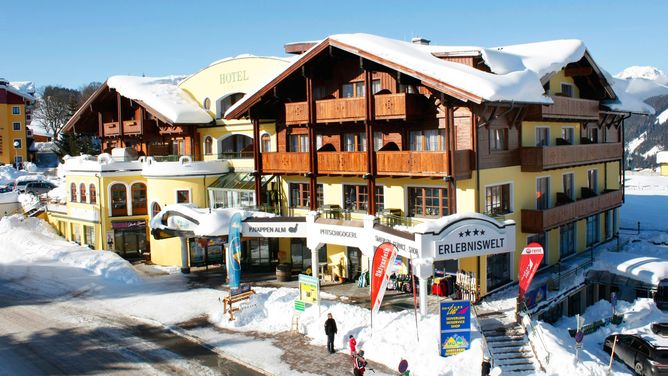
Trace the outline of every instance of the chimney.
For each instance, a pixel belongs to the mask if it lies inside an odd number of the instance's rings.
[[[421,37],[415,37],[411,39],[411,41],[412,43],[422,45],[429,45],[431,41],[425,38]]]

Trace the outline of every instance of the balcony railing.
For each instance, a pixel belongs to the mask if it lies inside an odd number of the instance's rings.
[[[317,156],[318,162],[318,172],[326,174],[364,174],[367,170],[367,152],[318,152]]]
[[[543,210],[522,209],[521,214],[522,228],[522,232],[527,233],[540,233],[595,214],[601,213],[607,210],[620,206],[622,203],[623,194],[622,190],[615,190],[602,193],[597,196],[584,199]]]
[[[253,159],[253,151],[241,151],[237,152],[227,152],[219,153],[217,156],[218,159],[226,159],[224,160],[233,159]]]
[[[551,169],[605,162],[609,161],[620,160],[623,158],[623,147],[622,143],[606,143],[602,144],[588,144],[538,147],[522,147],[521,152],[522,172],[536,172]]]
[[[403,151],[380,151],[376,153],[377,159],[377,174],[382,175],[424,176],[431,175],[449,175],[447,152]]]
[[[136,120],[127,120],[123,121],[123,128],[124,134],[138,134],[142,132],[140,122]]]
[[[305,152],[266,152],[262,154],[262,171],[268,173],[287,173],[301,174],[309,171],[309,153]]]
[[[547,106],[542,106],[542,114],[544,118],[566,118],[571,119],[575,118],[580,119],[598,120],[599,116],[599,102],[596,100],[583,99],[559,96],[551,96],[555,104]]]
[[[108,136],[119,135],[120,131],[119,122],[106,122],[108,123],[103,123],[103,132],[104,136]]]
[[[361,121],[365,119],[365,97],[354,97],[350,98],[344,98],[321,100],[317,100],[315,108],[316,114],[316,122],[320,123],[354,121]],[[379,120],[402,119],[415,118],[421,113],[420,108],[420,96],[413,94],[399,93],[397,94],[381,94],[375,95],[375,118]],[[305,124],[308,120],[308,110],[306,102],[285,103],[286,124],[290,125],[295,124]]]

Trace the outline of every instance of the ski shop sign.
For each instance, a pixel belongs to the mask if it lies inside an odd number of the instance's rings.
[[[444,301],[440,303],[440,343],[439,350],[440,356],[445,357],[457,354],[466,350],[470,347],[471,336],[470,331],[471,322],[470,317],[470,301],[466,300],[461,300],[457,301]]]
[[[480,215],[470,218],[463,218],[454,221],[447,225],[438,234],[425,234],[422,239],[424,253],[423,257],[433,257],[435,261],[454,259],[476,256],[513,252],[515,245],[515,225],[514,221],[499,222],[491,218]]]

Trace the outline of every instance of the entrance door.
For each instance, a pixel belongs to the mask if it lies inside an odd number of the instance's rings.
[[[347,274],[348,272],[348,279],[354,281],[358,278],[361,272],[361,261],[362,253],[360,249],[355,247],[347,247],[348,269]]]
[[[121,229],[115,229],[114,233],[115,243],[115,250],[123,257],[138,257],[140,252],[146,251],[146,232],[145,228]]]
[[[487,290],[488,292],[510,281],[510,253],[503,253],[495,255],[487,256]]]

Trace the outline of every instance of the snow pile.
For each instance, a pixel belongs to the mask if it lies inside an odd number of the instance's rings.
[[[668,122],[668,109],[666,110],[665,110],[658,115],[656,119],[656,124],[660,125],[665,123]]]
[[[656,156],[656,162],[659,164],[668,163],[668,151],[660,151],[662,152],[658,152]]]
[[[23,170],[17,170],[11,165],[2,165],[0,168],[0,185],[8,185],[14,183],[18,177],[23,176],[28,174],[28,172]]]
[[[407,359],[411,370],[411,374],[426,375],[479,374],[482,355],[482,343],[479,332],[473,329],[471,349],[456,356],[444,358],[439,356],[438,350],[439,336],[439,315],[428,315],[419,321],[419,343],[416,337],[415,317],[412,310],[405,310],[401,312],[386,312],[381,310],[373,319],[373,331],[370,327],[370,313],[368,309],[335,301],[322,300],[319,313],[317,305],[309,306],[300,316],[300,331],[312,339],[313,344],[325,346],[328,341],[323,329],[327,313],[331,313],[337,324],[338,333],[335,338],[335,348],[344,352],[349,352],[347,341],[349,335],[354,335],[358,342],[358,349],[364,349],[366,358],[385,364],[394,369],[402,358]],[[242,331],[277,332],[290,330],[292,315],[286,313],[294,311],[294,301],[298,296],[298,290],[287,288],[269,288],[255,287],[256,295],[253,295],[245,307],[235,314],[236,320],[229,322],[221,307],[211,314],[209,320],[219,326]]]
[[[55,152],[57,148],[54,142],[34,142],[33,144],[36,152],[40,152],[44,153],[51,152]]]
[[[177,86],[178,82],[184,77],[180,76],[154,77],[121,76],[113,76],[108,78],[107,85],[116,90],[125,97],[145,103],[149,107],[157,111],[166,117],[173,123],[177,124],[198,123],[208,123],[213,120],[206,110],[202,109],[194,99]]]
[[[0,219],[0,258],[3,264],[13,264],[11,268],[1,269],[6,274],[23,275],[31,273],[30,268],[38,268],[42,265],[56,262],[66,266],[84,269],[107,280],[133,284],[139,282],[139,278],[130,264],[115,253],[107,251],[93,251],[89,248],[62,239],[49,224],[39,218],[25,218],[21,215],[14,215]]]
[[[65,184],[59,184],[55,188],[48,192],[47,196],[54,201],[59,202],[65,203],[67,199],[67,195],[68,193]]]

